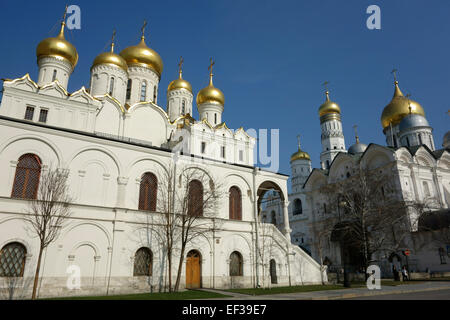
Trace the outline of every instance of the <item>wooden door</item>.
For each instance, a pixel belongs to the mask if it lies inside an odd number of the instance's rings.
[[[186,262],[186,288],[189,289],[197,289],[201,287],[201,258],[200,254],[196,251],[192,251],[188,254]]]

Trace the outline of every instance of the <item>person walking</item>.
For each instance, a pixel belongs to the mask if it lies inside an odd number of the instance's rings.
[[[408,273],[406,269],[406,266],[403,266],[402,271],[403,281],[408,281]]]
[[[399,277],[399,273],[395,265],[393,265],[393,269],[392,270],[394,278],[394,281],[400,281]]]

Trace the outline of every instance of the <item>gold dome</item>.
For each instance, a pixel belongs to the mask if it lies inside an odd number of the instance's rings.
[[[112,43],[111,46],[111,51],[102,53],[96,57],[91,68],[91,69],[98,65],[103,65],[105,64],[115,66],[120,68],[126,72],[128,72],[128,66],[125,60],[119,55],[114,53],[114,43]]]
[[[192,87],[190,83],[182,78],[182,74],[181,65],[180,67],[179,74],[179,78],[171,82],[168,87],[168,92],[175,90],[181,89],[185,89],[192,93]]]
[[[123,50],[120,55],[126,62],[128,66],[136,65],[146,67],[151,69],[157,73],[160,78],[163,70],[163,63],[161,58],[157,52],[148,47],[145,42],[145,36],[141,36],[141,41],[138,45],[129,47]]]
[[[71,64],[73,69],[77,65],[78,59],[78,54],[76,48],[70,43],[66,40],[64,34],[65,22],[63,22],[61,28],[59,35],[56,37],[48,38],[41,41],[37,47],[36,53],[38,60],[43,57],[54,57],[59,59],[63,59],[67,61]]]
[[[384,130],[391,125],[394,126],[400,123],[402,119],[410,113],[410,106],[411,108],[411,114],[418,114],[425,117],[425,112],[421,105],[417,102],[407,98],[403,94],[400,89],[398,85],[398,81],[395,81],[395,91],[394,96],[392,100],[384,109],[381,118],[381,122]]]
[[[291,162],[298,160],[311,160],[310,157],[310,155],[306,152],[305,152],[300,149],[299,148],[298,152],[294,153],[291,157]]]
[[[214,77],[211,73],[210,76],[210,82],[208,86],[204,88],[198,93],[196,101],[198,106],[205,103],[218,104],[222,106],[224,106],[225,102],[225,98],[223,93],[219,89],[214,87],[212,78]]]
[[[329,97],[329,93],[330,92],[326,91],[326,102],[320,106],[319,111],[320,118],[328,114],[340,114],[341,112],[341,110],[338,104],[334,102],[330,101]]]

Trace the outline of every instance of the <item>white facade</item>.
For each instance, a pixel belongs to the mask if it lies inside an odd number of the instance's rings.
[[[209,288],[251,287],[271,280],[262,277],[264,267],[272,260],[276,261],[277,285],[296,285],[321,282],[324,278],[319,265],[301,249],[291,244],[287,205],[287,197],[283,196],[285,226],[281,232],[274,228],[269,236],[274,244],[262,263],[255,262],[261,241],[258,202],[268,187],[277,189],[281,195],[287,195],[287,177],[254,168],[253,150],[255,142],[242,128],[235,131],[228,129],[221,119],[219,125],[211,125],[207,119],[197,121],[191,117],[193,96],[182,91],[169,93],[169,114],[157,104],[159,76],[149,68],[133,66],[126,72],[109,64],[92,67],[90,91],[84,88],[70,94],[66,90],[69,77],[48,82],[48,76],[42,76],[42,85],[37,84],[27,75],[19,79],[5,81],[0,110],[0,176],[4,182],[0,186],[0,250],[11,243],[19,243],[27,250],[22,283],[27,297],[31,289],[30,282],[35,270],[39,243],[25,231],[24,213],[28,205],[28,201],[11,197],[19,158],[30,153],[40,158],[43,172],[51,167],[67,170],[71,195],[75,200],[71,207],[72,215],[61,230],[58,239],[44,251],[38,297],[146,292],[164,287],[167,279],[164,266],[166,262],[158,240],[147,231],[157,213],[139,210],[139,190],[143,173],[150,172],[156,175],[175,163],[174,152],[182,152],[181,160],[203,159],[193,165],[199,166],[211,177],[221,182],[227,191],[234,186],[242,192],[242,220],[230,220],[228,192],[221,201],[215,220],[204,218],[210,223],[220,223],[222,227],[209,237],[199,238],[189,244],[186,254],[194,249],[201,255],[201,286]],[[153,255],[153,273],[151,277],[134,277],[133,272],[135,254],[139,248],[149,248]],[[67,268],[72,265],[81,267],[81,289],[72,291],[67,288]],[[237,250],[243,258],[243,271],[242,276],[230,277],[230,255]],[[187,98],[186,115],[182,116],[176,105],[179,97]],[[130,78],[132,82],[130,97],[126,97]],[[185,284],[185,264],[182,273],[182,288]],[[147,81],[144,100],[142,84]],[[110,90],[111,78],[114,78],[114,89]]]

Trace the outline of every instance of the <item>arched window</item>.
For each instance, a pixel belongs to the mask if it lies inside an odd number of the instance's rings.
[[[152,276],[153,256],[153,255],[150,249],[146,248],[141,248],[136,252],[134,262],[134,276]]]
[[[184,99],[182,102],[182,107],[181,114],[184,115],[185,115],[186,111],[186,102]]]
[[[53,83],[56,79],[57,75],[57,70],[54,70],[53,72],[52,81]]]
[[[214,117],[214,121],[216,125],[217,123],[217,115],[215,112]]]
[[[230,276],[243,276],[243,260],[242,256],[239,252],[235,251],[230,256]]]
[[[234,186],[230,188],[229,193],[229,219],[232,220],[242,220],[242,198],[240,189]]]
[[[156,211],[157,193],[158,181],[156,176],[152,173],[147,172],[143,175],[141,179],[140,187],[139,204],[139,210]]]
[[[131,98],[132,81],[132,80],[133,79],[129,79],[127,85],[126,98],[127,100]]]
[[[19,158],[16,170],[12,193],[11,198],[36,199],[37,195],[41,171],[41,162],[38,156],[31,154],[25,154]]]
[[[302,203],[301,199],[295,199],[294,202],[294,213],[292,214],[297,215],[301,215],[303,213],[302,208]]]
[[[188,194],[188,215],[193,216],[203,216],[203,187],[201,182],[197,180],[194,180],[189,183]]]
[[[277,276],[277,270],[276,261],[273,259],[271,259],[270,262],[270,272],[271,282],[272,284],[276,284],[278,283]]]
[[[21,243],[13,242],[6,245],[1,249],[0,254],[0,277],[23,277],[24,273],[26,257],[27,252],[25,247]]]
[[[141,96],[140,101],[142,102],[146,101],[147,89],[147,82],[145,81],[143,81],[141,87]]]
[[[420,146],[421,145],[423,145],[422,136],[419,132],[418,137]]]
[[[275,225],[277,224],[276,215],[275,211],[272,211],[271,214],[271,223]]]
[[[153,102],[156,103],[157,97],[157,88],[155,84],[153,91]]]
[[[112,96],[113,96],[114,89],[115,79],[114,77],[111,77],[110,82],[109,91],[109,95]]]

